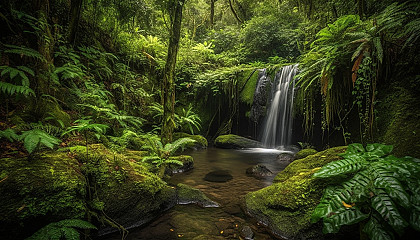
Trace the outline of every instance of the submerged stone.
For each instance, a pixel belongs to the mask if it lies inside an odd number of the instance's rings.
[[[244,226],[241,230],[240,234],[242,238],[246,240],[250,240],[254,239],[254,233],[250,227],[248,226]]]
[[[259,148],[263,146],[260,142],[233,134],[228,134],[230,135],[223,135],[219,136],[216,138],[214,143],[215,147],[230,149],[254,148]]]
[[[217,170],[215,171],[210,172],[205,175],[204,180],[211,182],[226,182],[234,178],[233,177],[227,170]]]

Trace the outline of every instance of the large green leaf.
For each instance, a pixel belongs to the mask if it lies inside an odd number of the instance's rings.
[[[385,168],[381,167],[381,161],[376,163],[372,164],[373,172],[375,179],[374,183],[375,187],[385,190],[388,195],[399,205],[403,206],[404,208],[409,209],[411,206],[408,193],[404,189],[402,185],[394,176],[394,172],[390,171]]]
[[[313,175],[313,177],[318,178],[327,178],[343,174],[353,173],[358,171],[364,168],[366,164],[366,160],[361,156],[358,154],[353,154],[346,157],[349,157],[347,158],[329,163],[323,167]]]
[[[369,215],[363,213],[358,209],[354,207],[352,208],[344,208],[343,206],[343,208],[333,214],[331,214],[328,217],[324,218],[324,225],[323,232],[326,233],[337,233],[342,225],[351,225],[359,222],[369,217]]]
[[[386,222],[388,222],[397,233],[402,234],[404,230],[404,228],[408,226],[408,224],[401,215],[398,210],[395,204],[390,197],[386,192],[380,189],[377,189],[375,193],[377,194],[372,198],[372,208],[374,208],[382,217]]]
[[[390,231],[381,223],[376,218],[372,216],[366,224],[363,230],[369,237],[372,240],[393,240],[394,238],[393,233]]]
[[[376,143],[372,144],[367,144],[366,149],[366,154],[371,157],[382,157],[387,155],[390,154],[393,149],[393,146],[391,145],[387,145]]]

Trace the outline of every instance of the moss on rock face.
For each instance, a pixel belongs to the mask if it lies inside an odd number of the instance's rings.
[[[204,148],[204,149],[208,147],[208,142],[206,138],[200,135],[193,135],[185,133],[179,132],[173,134],[173,139],[174,141],[179,139],[182,138],[190,138],[196,141],[197,142],[193,143],[187,144],[187,147],[192,148],[196,148],[201,149],[199,148]]]
[[[233,134],[228,134],[230,135],[223,135],[219,136],[216,138],[214,143],[215,147],[231,149],[251,148],[255,148],[262,147],[262,145],[260,142]]]
[[[245,197],[247,212],[269,227],[274,233],[280,236],[291,239],[303,237],[304,239],[319,236],[321,235],[321,230],[310,223],[310,216],[322,197],[323,191],[327,183],[326,180],[311,179],[311,175],[321,167],[329,162],[341,159],[337,154],[345,152],[346,147],[336,147],[314,154],[302,159],[296,160],[292,163],[276,176],[272,185],[255,192],[248,193]]]
[[[311,155],[315,154],[318,152],[314,149],[309,148],[307,149],[303,149],[296,153],[294,157],[295,157],[295,160],[304,158]]]
[[[46,152],[30,160],[26,159],[0,159],[0,175],[3,180],[0,184],[0,239],[19,239],[28,236],[20,236],[22,227],[26,227],[24,233],[29,234],[51,222],[72,218],[84,218],[87,211],[96,211],[100,217],[103,210],[108,217],[127,228],[144,224],[161,212],[176,204],[176,191],[148,170],[147,166],[140,162],[143,152],[130,151],[128,155],[114,153],[100,144],[91,144],[89,148],[89,157],[86,157],[86,148],[82,146],[69,147],[56,152]],[[100,229],[100,234],[118,230],[110,227]],[[89,178],[89,186],[85,180]]]
[[[390,93],[384,93],[384,98],[379,102],[377,107],[378,113],[378,119],[377,124],[378,128],[377,137],[378,141],[390,145],[394,146],[393,154],[399,157],[407,156],[407,155],[420,158],[420,120],[420,99],[413,93],[408,90],[401,87],[390,87]]]
[[[169,164],[165,172],[170,175],[178,173],[186,172],[194,168],[194,162],[193,157],[186,155],[181,155],[179,156],[175,156],[168,158],[171,160],[175,160],[179,161],[183,163],[182,166],[181,166],[174,164]]]
[[[83,218],[86,212],[84,199],[86,194],[85,188],[86,184],[85,178],[81,173],[77,160],[68,157],[66,153],[54,152],[48,152],[35,157],[30,160],[25,158],[17,159],[4,158],[0,160],[1,175],[6,177],[0,184],[0,236],[10,236],[10,239],[17,239],[23,233],[17,229],[24,226],[27,230],[26,233],[30,232],[45,225],[45,221],[56,221],[68,218]]]

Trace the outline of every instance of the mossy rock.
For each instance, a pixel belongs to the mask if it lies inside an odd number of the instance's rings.
[[[101,144],[91,144],[89,148],[89,158],[86,158],[86,146],[77,146],[61,149],[55,152],[46,152],[34,157],[30,160],[26,159],[0,159],[0,177],[5,180],[0,182],[0,214],[0,239],[20,239],[28,236],[19,236],[23,232],[27,234],[32,233],[50,222],[73,218],[84,218],[88,206],[89,211],[98,212],[100,217],[103,210],[109,218],[127,228],[143,225],[151,220],[158,214],[176,205],[176,192],[157,176],[149,171],[146,165],[140,162],[140,156],[144,153],[132,151],[127,156],[122,154],[114,153]],[[116,228],[102,227],[99,232],[100,235],[118,230]],[[89,179],[89,186],[95,197],[90,200],[87,193],[87,185],[85,179]],[[25,231],[21,231],[24,226]]]
[[[50,222],[73,218],[84,218],[86,212],[84,199],[86,195],[86,181],[80,170],[78,160],[68,157],[67,153],[57,152],[48,152],[35,156],[31,159],[24,158],[16,159],[6,158],[0,159],[0,175],[2,179],[0,183],[0,239],[19,239],[27,236],[21,235],[33,232],[42,227]],[[25,231],[21,231],[21,227],[25,227]]]
[[[190,138],[196,141],[197,142],[188,144],[187,145],[188,148],[200,149],[204,149],[208,147],[208,142],[206,138],[200,135],[193,135],[181,132],[178,132],[173,134],[173,139],[174,141],[181,138]]]
[[[295,160],[304,158],[311,155],[315,154],[318,152],[314,149],[309,148],[307,149],[303,149],[297,152],[294,157],[295,159]]]
[[[193,157],[186,155],[182,155],[178,156],[174,156],[169,158],[171,160],[175,160],[179,161],[183,163],[183,165],[181,166],[174,164],[170,164],[166,170],[165,172],[169,175],[172,175],[178,173],[186,172],[191,170],[194,166],[194,162]]]
[[[310,223],[310,216],[322,197],[323,190],[328,182],[324,180],[315,179],[311,178],[314,172],[329,162],[341,159],[337,154],[345,152],[346,147],[336,147],[314,154],[302,159],[296,160],[293,162],[277,175],[272,185],[255,192],[248,193],[245,198],[247,212],[261,222],[269,227],[274,233],[287,239],[303,238],[303,239],[320,237],[322,233],[319,227]]]
[[[202,192],[198,189],[193,188],[187,185],[181,183],[176,186],[177,192],[177,200],[178,204],[196,204],[202,207],[217,207],[220,205],[210,199]]]
[[[223,135],[219,136],[216,138],[214,143],[215,147],[230,149],[254,148],[258,148],[263,146],[260,142],[233,134],[228,134],[230,135]]]

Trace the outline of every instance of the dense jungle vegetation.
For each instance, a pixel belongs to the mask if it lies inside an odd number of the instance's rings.
[[[294,142],[324,150],[330,147],[359,143],[349,148],[337,166],[330,165],[315,174],[314,178],[339,177],[348,174],[358,179],[352,181],[342,181],[343,186],[329,187],[313,217],[314,222],[324,218],[326,232],[338,232],[340,226],[363,222],[369,239],[390,239],[403,235],[406,228],[420,232],[420,215],[419,160],[403,156],[420,157],[420,43],[420,5],[418,1],[394,0],[260,0],[32,0],[1,0],[0,6],[0,186],[3,195],[25,198],[11,212],[12,200],[3,203],[1,223],[6,223],[0,235],[8,231],[18,233],[16,238],[46,239],[88,239],[101,223],[125,231],[125,226],[109,217],[102,191],[111,187],[107,173],[111,174],[117,185],[134,176],[138,189],[158,198],[165,198],[167,169],[183,165],[190,160],[187,156],[179,157],[180,150],[193,146],[208,146],[218,135],[235,134],[257,139],[266,109],[252,109],[259,70],[265,68],[272,76],[282,66],[299,63],[299,73],[296,78]],[[48,202],[38,202],[39,197],[28,193],[39,184],[25,179],[55,172],[40,167],[39,158],[51,166],[61,166],[58,160],[77,159],[65,169],[73,169],[75,178],[60,174],[61,181],[71,182],[71,191],[85,198],[87,202],[76,200],[66,194]],[[359,190],[357,198],[334,199],[333,192],[345,188],[346,183]],[[353,211],[342,214],[343,218],[331,220],[329,213],[335,209],[334,201]],[[14,177],[12,169],[25,172],[35,164],[37,168],[28,175]],[[19,193],[9,192],[11,182],[23,185]],[[351,202],[364,202],[360,209],[352,208]],[[154,203],[145,201],[144,208],[155,209]],[[383,182],[371,178],[373,172],[380,175]],[[382,199],[369,199],[379,191]],[[58,209],[52,201],[59,202],[65,207]],[[55,214],[64,209],[73,209],[65,214]],[[108,158],[99,157],[98,152],[105,153]],[[60,192],[70,191],[66,184]],[[387,145],[370,145],[378,141]]]

